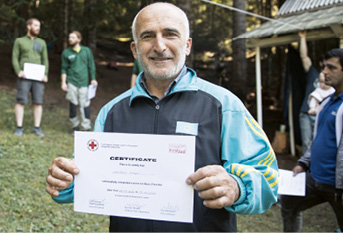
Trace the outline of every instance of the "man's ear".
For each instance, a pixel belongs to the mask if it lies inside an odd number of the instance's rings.
[[[138,59],[136,48],[135,42],[133,40],[130,45],[131,50],[133,55],[135,59]]]
[[[192,38],[188,38],[187,42],[186,43],[186,56],[188,56],[190,54],[191,50],[192,42]]]

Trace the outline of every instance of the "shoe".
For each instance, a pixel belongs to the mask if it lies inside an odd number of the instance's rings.
[[[46,136],[44,134],[42,131],[39,127],[34,127],[33,130],[36,135],[42,138]]]
[[[14,136],[22,136],[23,134],[23,128],[17,128],[14,134]]]
[[[78,126],[73,128],[72,136],[74,137],[75,131],[79,131],[79,127]]]

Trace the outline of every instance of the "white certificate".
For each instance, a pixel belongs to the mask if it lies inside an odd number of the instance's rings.
[[[119,133],[75,132],[75,162],[81,172],[75,176],[74,199],[74,210],[80,212],[135,218],[182,222],[193,222],[193,187],[186,184],[187,177],[194,172],[195,158],[195,136],[169,135],[129,134]]]
[[[280,178],[279,185],[278,194],[284,195],[299,196],[305,196],[306,184],[306,174],[305,172],[299,173],[295,176],[293,176],[293,171],[279,169]]]
[[[24,63],[24,66],[23,70],[25,78],[28,79],[39,81],[42,81],[43,77],[44,79],[45,71],[45,67],[44,65],[28,63]]]
[[[96,96],[96,93],[97,87],[91,84],[88,86],[88,99],[90,100]]]

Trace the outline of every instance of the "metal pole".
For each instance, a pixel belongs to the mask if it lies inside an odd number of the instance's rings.
[[[261,127],[263,128],[262,109],[262,96],[261,77],[261,70],[260,51],[260,47],[256,47],[255,63],[256,75],[256,96],[257,116],[257,120]]]

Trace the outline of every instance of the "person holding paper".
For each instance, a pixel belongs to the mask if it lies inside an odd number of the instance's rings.
[[[301,172],[307,171],[306,178],[306,193],[305,197],[291,196],[285,195],[281,196],[282,214],[283,219],[284,231],[291,232],[301,231],[302,227],[302,211],[303,211],[321,203],[328,202],[334,210],[340,229],[343,229],[343,198],[342,194],[343,190],[343,139],[342,135],[343,123],[343,49],[332,49],[325,54],[322,73],[325,75],[325,84],[333,87],[336,91],[322,102],[319,108],[315,122],[314,135],[311,145],[304,155],[298,160],[298,164],[293,169],[294,176]]]
[[[67,92],[66,98],[70,103],[69,112],[69,116],[72,127],[74,136],[74,131],[79,130],[80,125],[85,131],[91,130],[90,109],[90,100],[88,97],[89,78],[91,81],[91,85],[96,88],[98,84],[96,80],[96,70],[92,51],[88,47],[81,45],[82,37],[81,33],[77,31],[74,31],[69,34],[69,38],[68,40],[70,47],[63,51],[62,55],[61,72],[61,89]],[[77,107],[79,104],[81,123],[77,115]]]
[[[17,128],[14,134],[16,136],[23,136],[24,105],[28,103],[28,96],[30,92],[32,97],[34,121],[34,132],[40,137],[45,137],[40,127],[43,109],[42,105],[43,102],[45,84],[48,80],[47,73],[48,75],[48,65],[49,67],[47,48],[45,41],[38,37],[40,30],[40,21],[35,18],[31,18],[26,21],[27,29],[27,35],[16,39],[13,46],[12,55],[12,64],[15,72],[18,77],[17,82],[17,90],[15,112]],[[24,65],[37,64],[44,65],[45,67],[44,75],[41,77],[27,77],[24,71]]]
[[[195,188],[193,223],[148,220],[115,216],[110,216],[110,231],[175,231],[187,232],[194,231],[237,231],[236,214],[255,214],[264,212],[277,200],[278,178],[278,168],[274,152],[266,135],[238,98],[226,89],[199,78],[195,71],[185,66],[186,56],[190,54],[192,40],[189,36],[189,23],[186,14],[179,8],[172,4],[159,2],[146,6],[136,16],[132,25],[133,41],[130,46],[134,57],[138,59],[144,70],[139,74],[135,86],[112,100],[102,108],[95,123],[94,131],[99,132],[134,133],[178,135],[191,135],[196,136],[195,172],[184,178],[186,183]],[[81,172],[72,160],[61,157],[54,160],[48,171],[46,191],[59,203],[73,202],[73,176]],[[170,190],[171,193],[179,190]]]

